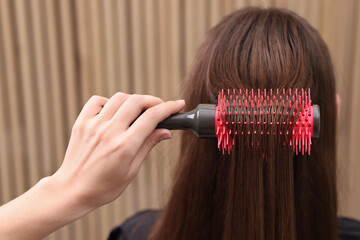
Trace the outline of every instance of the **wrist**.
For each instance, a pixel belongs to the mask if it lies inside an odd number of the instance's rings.
[[[6,204],[0,207],[0,236],[0,240],[5,239],[26,239],[33,240],[42,239],[54,231],[80,218],[90,212],[92,209],[77,198],[72,188],[71,188],[55,177],[50,176],[42,179],[37,184],[22,195]]]
[[[86,215],[94,209],[91,205],[87,203],[86,198],[80,194],[77,190],[76,184],[68,181],[64,181],[63,179],[59,178],[55,175],[44,178],[38,183],[40,188],[42,188],[45,193],[50,193],[53,204],[53,210],[57,212],[58,216],[60,216],[64,220],[62,224],[65,225],[70,223]]]

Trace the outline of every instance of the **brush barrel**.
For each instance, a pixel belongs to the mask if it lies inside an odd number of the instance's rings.
[[[172,130],[181,129],[193,132],[199,137],[216,137],[218,140],[218,147],[224,154],[225,150],[229,154],[232,147],[235,143],[235,135],[245,135],[249,145],[259,145],[259,138],[266,138],[267,135],[273,134],[286,135],[290,137],[288,143],[297,154],[306,152],[310,155],[311,144],[312,144],[311,138],[319,138],[320,134],[320,109],[318,105],[311,105],[311,98],[310,89],[280,90],[266,89],[254,91],[254,89],[227,89],[227,92],[223,89],[219,92],[218,99],[218,105],[208,104],[199,104],[197,108],[189,112],[175,114],[158,124],[157,128],[166,128]],[[274,130],[268,131],[273,126],[279,127],[278,131]]]
[[[216,105],[212,104],[199,104],[194,110],[184,113],[180,113],[174,114],[169,117],[158,124],[156,128],[163,128],[171,130],[187,130],[195,133],[198,137],[203,138],[207,138],[216,137],[215,132],[215,109]],[[319,138],[320,134],[320,109],[319,105],[313,105],[313,138]]]
[[[169,117],[158,124],[156,128],[163,128],[171,130],[187,130],[195,133],[198,137],[202,138],[206,138],[215,137],[215,109],[216,105],[212,104],[199,104],[194,110],[184,113],[180,113],[174,114]]]
[[[320,109],[319,105],[313,105],[313,138],[319,138],[320,136]]]

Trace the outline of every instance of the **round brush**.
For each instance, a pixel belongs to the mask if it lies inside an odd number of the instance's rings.
[[[242,89],[224,90],[219,92],[217,105],[213,104],[199,104],[194,110],[184,113],[179,113],[172,115],[157,125],[157,128],[165,128],[171,130],[181,129],[191,131],[201,138],[217,137],[218,141],[218,147],[224,154],[225,150],[229,153],[235,142],[235,135],[249,135],[248,144],[252,146],[260,144],[259,138],[269,135],[284,135],[287,140],[283,144],[289,144],[297,154],[307,152],[309,155],[313,138],[318,138],[320,134],[320,109],[318,105],[312,105],[310,95],[310,89],[306,90],[291,89],[279,91],[279,89],[274,90],[270,89],[266,90]]]

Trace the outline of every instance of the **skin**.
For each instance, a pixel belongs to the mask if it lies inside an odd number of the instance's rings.
[[[93,210],[118,198],[139,171],[143,161],[151,149],[159,142],[172,137],[171,132],[166,129],[154,129],[158,123],[172,114],[180,111],[185,105],[183,100],[165,102],[159,98],[146,95],[130,95],[123,93],[117,93],[110,98],[94,96],[85,104],[74,125],[63,163],[56,173],[40,180],[35,186],[19,197],[0,207],[0,239],[12,240],[23,239],[33,240],[42,239],[54,231],[88,214]],[[136,118],[144,109],[148,109],[141,116]]]
[[[341,103],[341,99],[339,95],[340,94],[336,94],[336,112],[337,116],[339,116]]]

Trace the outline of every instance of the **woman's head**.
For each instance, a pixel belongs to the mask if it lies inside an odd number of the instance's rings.
[[[244,144],[239,135],[231,155],[225,156],[218,152],[216,139],[198,139],[190,133],[184,133],[182,137],[181,155],[176,172],[172,193],[163,215],[152,236],[155,239],[307,239],[333,239],[337,238],[337,212],[335,162],[335,81],[328,49],[316,30],[311,27],[306,21],[294,13],[283,9],[269,9],[247,8],[234,12],[226,17],[210,31],[199,49],[184,88],[185,98],[187,103],[186,110],[191,110],[201,103],[216,103],[218,92],[222,89],[242,88],[269,89],[310,88],[312,101],[321,107],[321,131],[320,138],[313,141],[311,156],[295,156],[290,148],[282,145],[284,139],[280,136],[270,136],[263,140],[261,149],[252,149]]]

